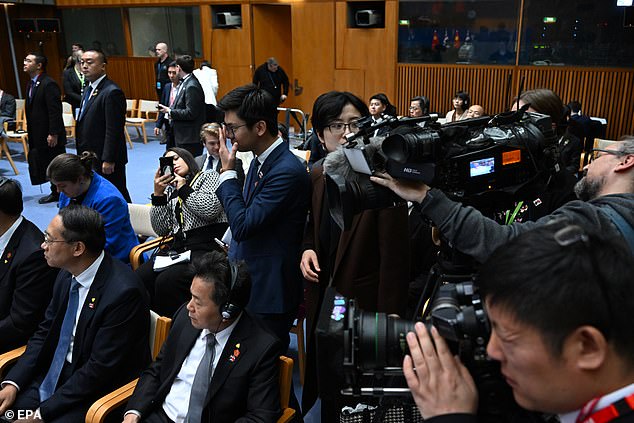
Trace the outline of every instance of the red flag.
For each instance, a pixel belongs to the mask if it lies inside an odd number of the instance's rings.
[[[436,30],[434,30],[432,39],[431,48],[434,51],[439,43],[439,40],[438,35]]]
[[[460,40],[459,31],[457,30],[455,31],[454,40],[454,45],[453,45],[456,49],[460,48]]]

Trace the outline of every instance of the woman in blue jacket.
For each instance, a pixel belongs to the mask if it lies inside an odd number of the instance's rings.
[[[85,152],[80,156],[68,153],[59,155],[53,159],[47,169],[47,177],[56,187],[60,194],[59,207],[61,209],[72,204],[80,204],[91,208],[99,212],[104,220],[106,236],[106,251],[123,262],[129,263],[129,254],[132,248],[138,245],[138,239],[132,227],[127,203],[117,188],[104,178],[92,170],[92,165],[97,156],[91,152]]]

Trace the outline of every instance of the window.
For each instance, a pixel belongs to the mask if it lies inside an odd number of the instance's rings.
[[[634,13],[634,7],[618,7],[616,0],[603,1],[587,0],[572,1],[560,0],[531,0],[526,2],[524,13],[524,26],[522,33],[520,64],[549,65],[599,66],[612,67],[631,67],[634,63],[634,28],[628,25],[628,20]]]
[[[66,46],[70,54],[71,44],[76,43],[83,45],[85,49],[94,48],[104,51],[108,56],[127,55],[126,49],[120,8],[85,8],[83,9],[62,9],[62,15]]]
[[[145,8],[130,8],[129,12],[133,51],[133,56],[146,56],[155,54],[154,49],[158,42],[168,43],[170,56],[188,54],[194,57],[202,57],[202,49],[199,7],[147,7]]]
[[[484,0],[470,2],[450,0],[440,1],[432,0],[401,0],[399,4],[399,45],[398,58],[399,62],[414,63],[448,63],[515,64],[515,46],[517,42],[517,23],[519,0]]]

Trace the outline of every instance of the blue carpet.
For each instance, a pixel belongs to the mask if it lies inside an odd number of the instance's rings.
[[[144,144],[142,138],[134,138],[136,131],[130,131],[133,143],[133,149],[128,148],[128,163],[126,167],[127,187],[134,203],[149,203],[153,188],[153,180],[158,164],[158,158],[165,152],[165,146],[160,144],[158,138],[149,135],[153,133],[153,124],[148,124],[146,128],[148,135],[148,143]],[[8,145],[13,159],[20,174],[16,176],[5,156],[0,161],[0,175],[6,177],[14,179],[20,182],[23,192],[24,210],[23,215],[44,231],[58,210],[57,203],[39,204],[38,199],[50,193],[49,184],[33,186],[30,182],[28,171],[28,166],[23,153],[21,144],[9,142]],[[295,361],[293,381],[297,398],[301,403],[301,385],[299,381],[299,376],[297,356],[297,338],[292,334],[289,354]],[[320,422],[320,412],[318,403],[304,419],[305,423],[315,423]],[[74,141],[70,140],[67,146],[67,152],[76,153]]]

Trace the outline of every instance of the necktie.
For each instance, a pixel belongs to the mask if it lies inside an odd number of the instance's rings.
[[[214,169],[214,158],[212,156],[208,156],[208,160],[206,169],[204,170],[210,170]]]
[[[205,352],[196,372],[192,386],[186,422],[189,423],[200,423],[205,401],[211,380],[214,360],[216,339],[214,334],[210,333],[206,337],[206,347]]]
[[[63,367],[70,344],[78,306],[79,298],[78,288],[79,284],[74,277],[71,282],[68,304],[64,317],[61,328],[57,346],[49,370],[44,379],[39,389],[40,397],[41,402],[46,401],[54,392]]]
[[[173,106],[173,105],[176,95],[177,88],[172,85],[171,88],[169,102],[169,107]]]
[[[250,195],[254,190],[258,179],[256,174],[257,174],[260,163],[258,159],[254,158],[251,163],[247,176],[246,182],[244,186],[244,200],[248,200]]]
[[[80,120],[83,115],[92,92],[92,86],[89,84],[86,88],[84,95],[84,96],[81,107],[79,118]]]

